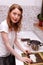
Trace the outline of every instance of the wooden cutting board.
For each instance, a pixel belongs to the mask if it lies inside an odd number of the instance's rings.
[[[31,53],[34,54],[36,57],[36,62],[28,63],[26,64],[25,62],[24,65],[43,65],[43,52],[39,52],[41,53]],[[29,55],[27,55],[24,53],[22,53],[22,56],[25,57],[29,57]]]

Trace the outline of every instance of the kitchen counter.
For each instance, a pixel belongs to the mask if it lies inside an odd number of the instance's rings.
[[[23,31],[19,33],[18,34],[18,38],[20,43],[23,47],[23,48],[31,50],[31,52],[43,52],[43,46],[41,47],[40,48],[38,51],[33,51],[29,46],[28,48],[27,42],[23,42],[22,43],[21,38],[28,38],[32,40],[38,40],[42,42],[38,37],[33,31]],[[16,60],[16,65],[24,65],[23,62],[22,62],[17,59]],[[19,51],[20,56],[22,52],[17,48],[15,48],[18,53]]]

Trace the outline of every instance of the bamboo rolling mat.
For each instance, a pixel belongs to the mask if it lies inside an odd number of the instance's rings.
[[[28,63],[24,63],[24,65],[43,65],[43,52],[40,52],[36,53],[31,53],[34,54],[36,57],[36,62]],[[24,53],[22,53],[22,56],[25,57],[29,57],[29,54],[28,56]]]

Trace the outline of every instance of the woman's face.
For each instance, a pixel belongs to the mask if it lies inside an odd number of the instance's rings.
[[[20,19],[21,15],[21,11],[18,9],[17,8],[13,9],[10,13],[10,18],[13,23],[17,23]]]

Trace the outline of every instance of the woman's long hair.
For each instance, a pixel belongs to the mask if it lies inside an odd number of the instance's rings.
[[[12,30],[12,27],[14,28],[14,31],[17,31],[15,32],[20,31],[21,27],[21,23],[23,10],[20,5],[16,4],[12,4],[14,5],[10,6],[7,17],[7,22],[10,30]],[[19,9],[20,13],[21,11],[21,16],[19,21],[16,23],[12,23],[11,19],[10,18],[10,12],[13,12],[11,11],[15,9],[15,8]],[[13,25],[14,26],[12,26],[12,25]]]

